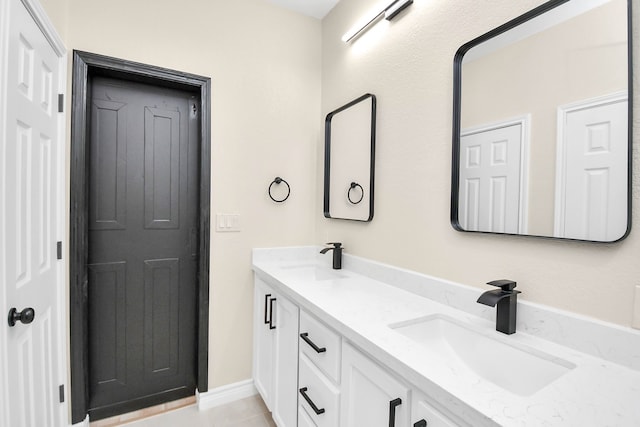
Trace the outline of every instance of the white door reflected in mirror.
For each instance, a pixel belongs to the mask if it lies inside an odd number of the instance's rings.
[[[559,237],[597,241],[610,241],[618,239],[626,231],[627,193],[627,120],[628,104],[625,94],[559,108],[558,116],[559,130],[556,191],[556,218],[555,237]]]
[[[527,118],[492,125],[484,128],[463,131],[460,141],[460,179],[459,218],[461,226],[466,230],[515,234],[527,232],[522,214],[525,210],[526,168],[528,151],[525,147]]]

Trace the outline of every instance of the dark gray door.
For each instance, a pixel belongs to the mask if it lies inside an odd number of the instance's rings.
[[[91,85],[89,175],[88,315],[89,327],[89,413],[93,420],[161,403],[194,394],[196,382],[197,251],[199,132],[196,96],[187,92],[112,79],[95,77]]]

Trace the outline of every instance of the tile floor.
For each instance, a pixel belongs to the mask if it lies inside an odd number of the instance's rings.
[[[130,422],[126,422],[119,424],[128,427],[244,427],[276,427],[268,410],[259,395],[257,395],[204,411],[199,411],[197,405],[193,404],[182,408],[172,410],[156,415]]]

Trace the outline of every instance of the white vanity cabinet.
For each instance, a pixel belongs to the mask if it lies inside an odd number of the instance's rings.
[[[298,331],[299,311],[298,307],[282,296],[277,294],[273,289],[260,279],[256,277],[254,296],[254,382],[256,387],[279,427],[297,427],[297,394],[298,372]]]
[[[407,427],[409,418],[410,389],[404,384],[391,372],[374,362],[349,344],[345,342],[343,346],[342,369],[342,380],[341,409],[340,427],[347,427]]]
[[[254,383],[279,427],[453,427],[468,426],[454,415],[445,415],[433,405],[425,394],[409,385],[411,381],[398,375],[356,348],[343,337],[318,319],[284,297],[256,276],[254,302]]]

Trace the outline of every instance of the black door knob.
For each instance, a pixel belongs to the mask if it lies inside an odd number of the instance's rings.
[[[24,324],[28,324],[33,321],[35,316],[35,312],[33,308],[25,308],[20,312],[15,308],[11,308],[8,315],[8,323],[11,328],[19,321]]]

